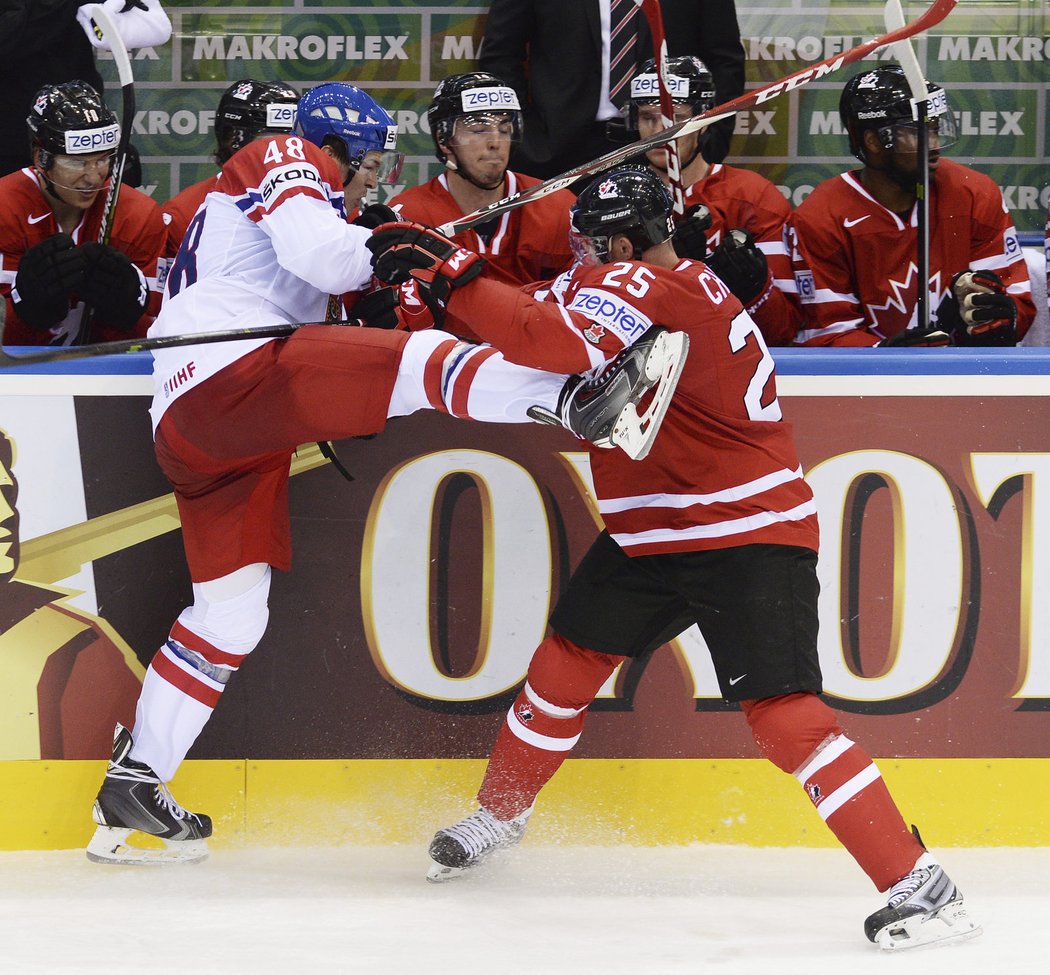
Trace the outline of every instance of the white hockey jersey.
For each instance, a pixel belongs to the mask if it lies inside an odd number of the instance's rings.
[[[330,157],[299,137],[283,135],[250,143],[226,163],[215,187],[191,223],[169,270],[161,312],[148,334],[157,337],[289,323],[324,321],[329,296],[362,289],[371,278],[370,254],[364,246],[371,231],[347,223],[339,169]],[[255,339],[154,351],[154,429],[170,402],[269,339]]]

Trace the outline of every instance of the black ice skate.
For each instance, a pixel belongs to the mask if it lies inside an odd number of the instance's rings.
[[[864,925],[867,938],[885,950],[898,950],[977,936],[983,930],[969,915],[964,905],[962,894],[934,858],[927,852],[920,857],[912,871],[889,890],[887,905],[867,918]]]
[[[499,850],[515,846],[522,838],[531,812],[531,808],[517,818],[507,821],[497,819],[488,810],[481,808],[477,812],[455,824],[436,833],[429,847],[429,854],[433,862],[427,874],[427,881],[440,882],[455,878]]]
[[[688,336],[682,332],[671,332],[660,326],[653,326],[639,339],[609,362],[596,377],[588,380],[575,376],[563,388],[555,413],[540,407],[531,407],[527,412],[531,419],[564,427],[582,439],[604,448],[619,447],[633,459],[640,460],[647,455],[659,429],[681,374],[688,351]],[[652,395],[646,408],[640,415],[636,406],[652,390]]]
[[[113,757],[109,764],[105,779],[93,806],[92,816],[98,827],[87,848],[87,857],[94,862],[128,864],[182,862],[197,862],[208,856],[207,837],[211,836],[212,826],[209,816],[187,812],[177,803],[169,790],[149,766],[129,758],[133,738],[127,729],[117,723],[114,733]],[[135,847],[126,842],[134,831],[158,837],[164,844],[162,849]]]

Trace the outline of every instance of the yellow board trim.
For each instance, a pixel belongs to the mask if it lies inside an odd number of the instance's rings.
[[[472,812],[484,760],[186,761],[173,784],[175,795],[187,808],[208,813],[215,819],[214,849],[253,846],[426,844],[435,829]],[[832,846],[836,843],[793,779],[761,760],[577,759],[568,761],[545,790],[529,831],[529,843],[668,845],[703,843],[760,846]],[[879,766],[907,821],[918,823],[929,846],[1050,846],[1050,759],[881,759]],[[0,850],[65,850],[86,845],[93,829],[89,810],[107,765],[101,761],[0,761]]]

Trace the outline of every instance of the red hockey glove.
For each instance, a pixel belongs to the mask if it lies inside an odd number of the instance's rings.
[[[772,277],[765,255],[755,243],[752,234],[741,229],[734,229],[729,231],[715,250],[704,258],[704,262],[718,276],[745,307],[765,293],[772,283]]]
[[[955,275],[952,280],[949,293],[938,308],[937,317],[941,326],[952,331],[956,344],[962,346],[1013,346],[1017,343],[1016,327],[1017,305],[1008,293],[1000,277],[992,271],[967,269]]]
[[[399,286],[381,287],[360,297],[353,307],[352,314],[363,320],[366,326],[385,329],[413,331],[440,326],[444,319],[444,313],[439,304],[429,296],[421,285],[413,279]]]
[[[682,219],[676,226],[672,241],[676,253],[683,258],[703,261],[707,253],[707,242],[706,231],[711,226],[712,218],[709,210],[704,204],[695,204],[687,209]]]
[[[373,268],[378,279],[387,283],[400,284],[413,278],[426,287],[434,298],[443,303],[447,301],[451,288],[463,286],[482,272],[485,262],[478,254],[461,247],[431,228],[415,223],[392,223],[382,225],[376,229],[366,246],[373,252]]]

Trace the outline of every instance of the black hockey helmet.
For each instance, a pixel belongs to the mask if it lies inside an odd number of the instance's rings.
[[[585,264],[599,264],[608,262],[610,237],[620,234],[626,235],[634,246],[636,259],[645,249],[670,239],[674,231],[671,195],[660,178],[649,166],[628,165],[616,168],[598,177],[583,190],[570,210],[570,242],[576,259]]]
[[[291,132],[296,118],[296,107],[300,96],[296,90],[285,84],[246,79],[234,83],[226,89],[220,99],[215,118],[215,133],[218,146],[217,158],[221,164],[243,146],[265,132]]]
[[[120,136],[120,127],[116,116],[96,90],[83,81],[74,80],[60,84],[43,86],[37,93],[26,121],[30,135],[31,150],[43,150],[43,169],[49,169],[54,156],[60,154],[69,155],[86,154],[117,150]]]
[[[852,77],[846,84],[840,97],[839,112],[842,124],[847,134],[851,153],[862,162],[867,162],[863,146],[863,134],[868,129],[877,130],[885,150],[895,149],[896,126],[916,127],[916,116],[912,101],[911,89],[903,69],[898,63],[888,63]],[[937,122],[940,148],[944,148],[956,141],[957,133],[954,116],[950,110],[944,89],[927,81],[928,116]]]
[[[438,160],[443,163],[447,160],[441,148],[452,138],[455,120],[464,116],[475,117],[479,121],[490,121],[499,116],[506,116],[512,124],[511,142],[521,142],[523,127],[522,114],[518,97],[514,89],[495,76],[486,72],[475,71],[448,76],[439,83],[427,112],[427,117]]]
[[[709,110],[715,103],[715,89],[712,75],[701,59],[691,56],[680,56],[667,59],[668,86],[675,104],[688,104],[694,116]],[[659,104],[660,94],[656,59],[650,59],[644,63],[631,81],[629,98],[627,104],[627,131],[638,138],[638,107],[642,105]]]

